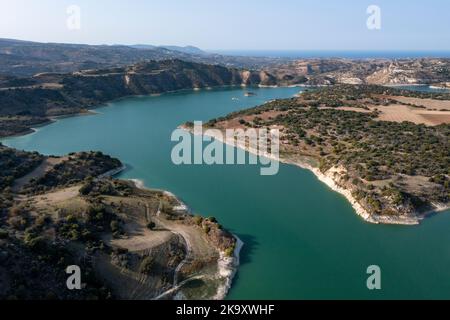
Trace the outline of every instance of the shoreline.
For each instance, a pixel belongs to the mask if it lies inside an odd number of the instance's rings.
[[[0,136],[0,142],[7,139],[21,137],[34,134],[39,131],[40,128],[50,125],[62,119],[83,116],[91,116],[99,114],[99,112],[94,111],[95,107],[94,109],[86,109],[86,111],[79,112],[75,113],[71,113],[63,115],[53,116],[48,117],[45,121],[36,124],[21,132],[16,133],[10,135]],[[98,108],[105,107],[103,106],[99,106]]]
[[[224,284],[217,289],[217,293],[213,298],[213,300],[224,300],[228,294],[232,286],[233,281],[238,270],[240,263],[240,252],[244,244],[236,235],[232,235],[236,240],[236,246],[232,257],[225,256],[225,252],[219,252],[220,256],[218,260],[218,270],[217,274],[225,279]]]
[[[325,87],[334,86],[332,85],[314,85],[302,84],[280,85],[267,85],[257,84],[253,85],[237,84],[226,85],[191,88],[172,90],[162,92],[143,95],[129,95],[104,102],[100,102],[97,106],[90,106],[79,112],[55,116],[50,116],[47,121],[37,124],[21,132],[15,133],[10,135],[0,136],[0,142],[7,139],[20,137],[36,133],[40,127],[44,127],[65,118],[94,115],[100,114],[100,112],[95,111],[96,109],[108,107],[113,103],[129,98],[134,98],[157,97],[167,94],[174,94],[186,92],[186,93],[190,92],[195,93],[201,91],[210,91],[216,89],[221,90],[219,89],[248,88],[272,89],[281,88],[304,88]],[[385,87],[418,86],[427,86],[431,88],[434,87],[430,84],[384,84]],[[447,90],[443,88],[438,88],[444,91]]]
[[[450,87],[446,87],[442,86],[442,87],[434,85],[430,85],[429,88],[439,90],[445,91],[449,91],[450,89]]]
[[[217,271],[213,277],[219,279],[224,279],[223,283],[217,289],[216,294],[210,299],[217,300],[224,300],[230,290],[235,276],[238,270],[240,263],[240,252],[244,244],[236,235],[232,234],[232,235],[236,240],[236,245],[231,257],[227,256],[225,252],[216,248],[219,254],[219,258],[217,260]],[[176,199],[176,201],[181,205],[177,208],[184,210],[186,213],[191,214],[191,208],[188,206],[175,195],[171,192],[166,190],[153,189],[146,187],[143,180],[137,179],[126,179],[131,182],[139,189],[149,191],[159,191]],[[126,168],[124,165],[124,168],[116,173],[114,175],[120,172]],[[177,290],[181,288],[172,288]]]
[[[129,95],[104,102],[99,102],[98,105],[88,107],[79,112],[53,116],[49,116],[47,120],[41,123],[38,123],[21,132],[15,133],[10,135],[0,136],[0,142],[7,140],[7,139],[21,137],[33,134],[39,131],[39,128],[52,124],[62,119],[81,116],[94,116],[102,113],[95,110],[108,107],[113,103],[118,102],[125,99],[132,98],[160,97],[167,94],[190,93],[197,93],[200,91],[210,91],[216,89],[220,90],[223,89],[241,89],[243,90],[247,88],[264,89],[264,88],[268,89],[300,87],[303,85],[282,85],[268,86],[257,84],[253,85],[237,84],[232,85],[226,85],[191,88],[172,90],[162,92],[143,95]]]
[[[235,143],[235,142],[228,139],[213,135],[207,135],[227,145],[237,147],[242,149],[254,155],[266,157],[266,158],[283,163],[297,166],[303,169],[309,170],[311,172],[315,175],[317,179],[326,185],[334,191],[339,193],[346,197],[358,215],[362,217],[366,221],[373,223],[377,223],[370,219],[369,213],[365,210],[362,207],[353,197],[350,192],[350,191],[337,186],[333,179],[320,172],[318,168],[313,167],[305,162],[296,162],[281,158],[282,157],[277,158],[269,154],[265,154],[251,148],[247,146],[242,146]],[[194,134],[192,130],[183,126],[179,127],[188,131],[192,134]]]
[[[419,225],[422,220],[428,216],[436,214],[440,212],[448,210],[450,208],[443,206],[437,206],[429,211],[421,214],[423,216],[411,217],[400,216],[394,217],[373,215],[363,208],[353,196],[350,190],[339,186],[334,177],[336,173],[336,168],[332,168],[325,173],[323,173],[317,168],[306,162],[294,161],[284,158],[280,156],[277,158],[270,154],[262,153],[247,146],[236,144],[234,140],[232,141],[221,136],[216,136],[212,134],[208,136],[219,141],[224,144],[242,149],[243,150],[257,156],[262,156],[274,161],[278,161],[285,164],[292,165],[308,170],[313,173],[316,178],[327,186],[332,190],[340,194],[346,198],[353,208],[356,214],[361,217],[365,221],[374,224],[380,224],[401,225],[410,226]],[[193,130],[181,124],[180,128],[194,134]],[[205,130],[202,134],[205,135]]]

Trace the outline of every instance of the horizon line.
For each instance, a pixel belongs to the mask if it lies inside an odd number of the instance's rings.
[[[212,48],[203,48],[200,46],[193,44],[167,44],[163,45],[159,44],[143,43],[94,43],[72,42],[45,41],[31,40],[27,40],[16,38],[4,37],[0,37],[0,40],[5,40],[34,43],[47,44],[81,45],[92,46],[123,46],[127,47],[138,46],[147,46],[162,47],[162,48],[171,46],[184,47],[195,47],[206,52],[212,52],[216,51],[221,52],[241,51],[254,52],[324,52],[378,52],[382,53],[387,52],[412,52],[410,53],[419,52],[450,52],[450,48],[446,49],[403,49],[399,48],[391,49],[363,49],[359,48],[339,49],[325,48],[321,49],[307,48],[288,48],[280,49],[258,48]]]

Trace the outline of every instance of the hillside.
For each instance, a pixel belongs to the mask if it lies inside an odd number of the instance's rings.
[[[207,124],[212,128],[223,130],[230,128],[276,128],[280,130],[280,160],[310,169],[323,181],[346,196],[353,204],[358,213],[370,222],[414,224],[431,212],[450,207],[450,158],[449,154],[450,118],[450,96],[421,93],[376,86],[341,85],[300,94],[298,98],[277,100],[255,108],[234,113],[226,117],[212,120]],[[440,122],[428,123],[433,115]]]
[[[173,195],[163,191],[139,189],[132,182],[112,179],[105,173],[117,171],[122,165],[120,161],[98,152],[81,152],[58,158],[14,150],[0,145],[0,299],[20,299],[31,300],[54,299],[134,299],[138,300],[161,299],[172,299],[176,296],[193,299],[222,298],[219,293],[226,294],[226,282],[231,280],[219,273],[223,267],[235,268],[234,253],[236,245],[236,239],[221,227],[214,218],[203,218],[191,215],[186,207]],[[67,275],[65,271],[68,265],[79,265],[82,271],[82,290],[68,290],[66,286]]]
[[[201,64],[176,60],[164,60],[139,63],[131,66],[97,70],[88,70],[66,74],[50,73],[41,74],[28,78],[3,77],[0,81],[0,136],[4,136],[28,132],[33,125],[48,122],[50,117],[87,112],[88,108],[96,107],[106,102],[126,96],[156,94],[178,90],[236,85],[276,85],[276,79],[264,72],[257,72],[212,65]]]
[[[89,69],[101,69],[121,67],[151,60],[179,59],[199,63],[218,64],[230,67],[245,68],[258,68],[262,66],[287,61],[284,59],[228,56],[216,54],[208,54],[195,47],[190,46],[184,47],[170,46],[132,45],[97,45],[50,43],[42,43],[9,39],[0,39],[0,75],[23,77],[30,77],[39,73],[66,73]]]

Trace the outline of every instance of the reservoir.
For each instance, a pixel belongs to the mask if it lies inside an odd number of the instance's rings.
[[[288,165],[281,165],[278,174],[273,176],[260,176],[260,167],[253,165],[193,165],[175,166],[171,160],[171,150],[176,143],[171,141],[171,134],[176,127],[187,121],[204,121],[236,111],[261,104],[272,99],[292,97],[301,88],[251,88],[255,95],[245,96],[247,90],[240,88],[181,92],[159,96],[126,98],[95,110],[99,114],[61,119],[29,135],[2,140],[6,145],[20,149],[38,151],[47,155],[61,155],[76,151],[99,150],[122,160],[129,168],[118,177],[126,179],[140,179],[149,187],[169,190],[178,196],[197,214],[216,217],[223,226],[238,236],[245,244],[241,254],[241,265],[228,298],[233,299],[450,299],[450,212],[438,214],[426,220],[419,226],[397,226],[368,224],[358,217],[346,199],[323,184],[309,171]],[[367,268],[372,265],[380,266],[382,289],[371,291],[366,288]]]

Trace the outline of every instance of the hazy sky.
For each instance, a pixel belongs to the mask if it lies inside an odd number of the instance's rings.
[[[319,50],[450,50],[450,0],[318,0],[314,1],[292,0],[154,0],[0,0],[0,37],[47,42],[59,42],[101,44],[153,44],[194,45],[206,49],[230,49],[279,50],[286,49]],[[366,12],[369,5],[378,5],[381,9],[381,30],[369,30],[365,24],[369,16]],[[81,30],[70,30],[67,26],[67,7],[76,4],[81,10]]]

